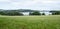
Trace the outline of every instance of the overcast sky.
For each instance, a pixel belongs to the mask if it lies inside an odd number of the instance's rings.
[[[27,9],[40,10],[54,10],[52,9],[56,10],[59,10],[60,8],[60,0],[0,0],[0,9]]]

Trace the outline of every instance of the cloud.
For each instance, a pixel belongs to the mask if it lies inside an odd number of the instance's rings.
[[[0,0],[0,2],[10,2],[10,0]]]
[[[43,5],[48,4],[48,5],[53,4],[59,4],[60,2],[60,1],[42,1],[38,0],[34,0],[32,1],[28,1],[16,2],[13,1],[12,3],[13,5],[17,5],[21,6],[19,5],[26,6],[35,5],[38,4],[36,5],[41,4],[45,4]]]
[[[0,5],[1,3],[0,7],[1,5],[0,9],[1,7],[5,9],[5,8],[8,9],[12,9],[23,8],[36,9],[46,9],[44,10],[49,9],[59,9],[60,7],[60,0],[0,0]]]

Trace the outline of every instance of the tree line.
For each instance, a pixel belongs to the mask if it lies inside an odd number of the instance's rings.
[[[23,16],[25,14],[18,12],[15,11],[7,12],[2,11],[1,10],[0,15],[4,15],[13,16]],[[29,15],[40,15],[42,14],[38,11],[33,11],[35,12],[30,12]],[[42,15],[45,15],[43,12]]]
[[[4,15],[13,16],[23,16],[24,14],[17,11],[0,11],[0,15]],[[42,14],[38,11],[32,11],[34,12],[30,12],[29,15],[45,15],[45,13],[42,13]],[[48,11],[52,13],[52,15],[60,15],[60,11]]]
[[[53,11],[55,10],[49,12],[53,13],[51,14],[54,15],[60,15],[60,11]]]
[[[16,12],[0,12],[0,15],[4,15],[13,16],[17,16],[15,15],[19,16],[20,15],[24,15],[22,13]]]

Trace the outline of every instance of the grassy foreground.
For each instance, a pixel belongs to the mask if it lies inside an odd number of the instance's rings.
[[[60,29],[60,15],[55,15],[53,16],[0,16],[0,29]]]

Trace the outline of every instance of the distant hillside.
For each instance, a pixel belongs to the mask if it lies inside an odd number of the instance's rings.
[[[13,11],[20,12],[32,12],[36,11],[36,10],[24,9],[20,9],[16,10],[3,10],[3,12],[15,12]],[[0,11],[1,11],[1,10],[0,9]]]

